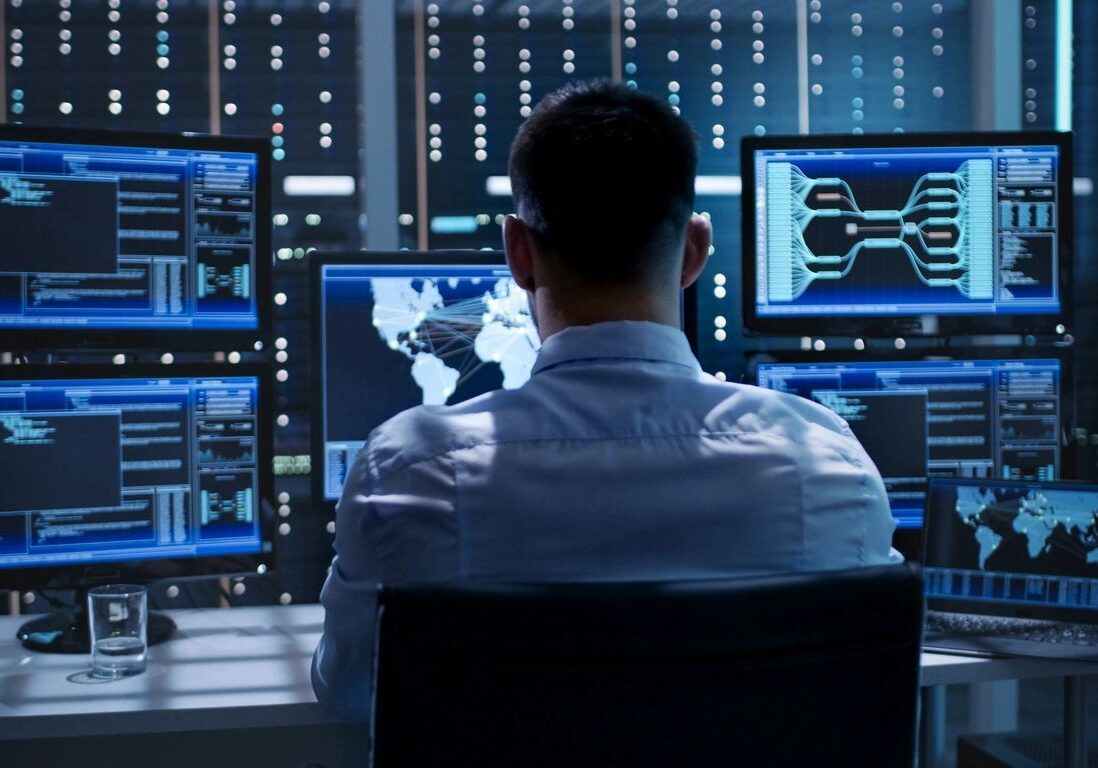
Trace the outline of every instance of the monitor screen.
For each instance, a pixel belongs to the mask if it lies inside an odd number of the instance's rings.
[[[269,259],[265,147],[257,140],[62,130],[39,131],[17,126],[0,129],[0,305],[0,329],[12,331],[146,332],[181,331],[193,332],[258,331],[264,286],[259,281]]]
[[[314,471],[321,483],[318,493],[326,500],[338,500],[351,465],[373,429],[402,410],[415,406],[453,404],[501,387],[517,388],[528,380],[540,343],[528,307],[526,293],[515,284],[499,252],[459,252],[376,254],[362,253],[346,258],[325,255],[314,259],[314,352],[317,365],[318,406],[314,423]]]
[[[844,418],[877,466],[885,482],[892,510],[900,528],[919,527],[922,522],[927,477],[1007,478],[1017,480],[1049,480],[1059,477],[1061,462],[1061,434],[1067,422],[1063,391],[1064,373],[1060,359],[898,360],[867,362],[821,362],[759,363],[756,376],[760,387],[791,393],[822,403]]]
[[[1066,135],[974,134],[963,136],[847,136],[840,146],[810,137],[745,141],[752,194],[745,196],[745,270],[754,286],[747,302],[749,325],[785,320],[789,330],[799,323],[807,333],[821,333],[816,319],[861,320],[859,330],[896,318],[927,316],[969,316],[970,329],[1023,326],[1040,327],[1033,318],[1063,318],[1068,297],[1061,269],[1070,240],[1071,169]],[[1005,327],[992,318],[1005,318]]]
[[[928,489],[923,562],[927,597],[1004,606],[1084,610],[1091,612],[1091,622],[1098,613],[1098,484],[942,480],[934,479]]]
[[[243,370],[193,375],[184,368],[135,375],[119,368],[113,375],[51,370],[22,373],[23,366],[10,366],[0,383],[0,462],[6,479],[0,485],[0,581],[6,569],[39,569],[157,561],[148,570],[166,575],[198,569],[198,559],[270,553],[270,538],[264,532],[261,508],[270,457],[267,447],[269,426],[263,415],[266,386],[260,374]],[[172,568],[165,560],[195,560],[191,565]]]

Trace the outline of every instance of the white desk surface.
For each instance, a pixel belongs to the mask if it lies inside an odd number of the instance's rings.
[[[148,669],[144,674],[110,682],[86,682],[90,663],[88,655],[43,654],[27,651],[13,638],[16,630],[26,617],[0,617],[0,740],[50,737],[227,729],[335,723],[314,701],[309,672],[310,658],[322,631],[323,609],[318,605],[179,610],[170,613],[180,629],[171,641],[150,648]],[[922,660],[922,686],[1097,673],[1098,664],[1044,659],[984,658],[924,652]]]
[[[88,655],[45,654],[27,651],[13,637],[25,617],[0,617],[0,739],[179,731],[317,724],[338,722],[321,711],[312,692],[309,668],[312,654],[322,632],[323,610],[319,605],[185,610],[170,612],[179,629],[170,641],[151,647],[146,673],[108,682],[72,682],[74,674],[86,680],[91,661]]]

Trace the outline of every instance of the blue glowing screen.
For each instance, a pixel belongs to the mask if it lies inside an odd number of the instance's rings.
[[[973,147],[759,150],[755,151],[755,306],[758,317],[945,314],[1054,314],[1060,311],[1059,276],[1059,152],[1056,146],[979,146]]]
[[[253,375],[197,378],[139,378],[0,381],[0,466],[4,466],[4,482],[0,484],[0,568],[79,565],[94,563],[261,552],[258,434],[265,427],[257,421],[258,381]]]
[[[892,510],[900,527],[919,527],[922,523],[927,477],[1001,478],[1015,480],[1053,480],[1060,471],[1060,437],[1065,406],[1061,401],[1061,363],[1054,359],[1025,360],[926,360],[836,363],[831,362],[759,364],[758,386],[794,394],[822,403],[843,417],[882,473]]]
[[[49,329],[166,329],[244,330],[258,328],[256,273],[258,262],[256,230],[265,223],[257,220],[257,157],[250,153],[135,147],[0,141],[0,324],[0,328]]]

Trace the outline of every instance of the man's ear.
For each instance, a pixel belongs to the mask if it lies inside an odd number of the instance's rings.
[[[511,214],[505,218],[503,227],[504,245],[507,264],[517,285],[527,291],[534,292],[536,284],[532,250],[530,241],[531,235],[529,228],[517,215]]]
[[[680,278],[680,288],[687,288],[699,278],[707,262],[712,239],[712,226],[709,219],[698,214],[693,214],[688,224],[687,229],[684,248],[682,272]]]

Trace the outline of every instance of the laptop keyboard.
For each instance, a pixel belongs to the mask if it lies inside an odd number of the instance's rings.
[[[1098,625],[1080,624],[1039,620],[975,615],[930,611],[927,616],[926,631],[928,635],[981,636],[992,636],[1043,643],[1083,646],[1098,646]]]

